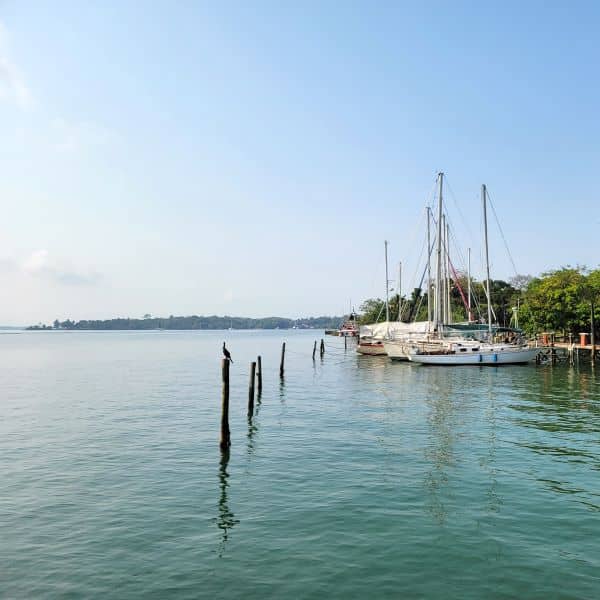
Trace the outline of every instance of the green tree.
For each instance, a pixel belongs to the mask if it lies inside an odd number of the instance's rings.
[[[587,289],[587,278],[580,268],[568,267],[545,273],[530,282],[524,294],[519,318],[521,324],[529,334],[542,331],[558,331],[564,333],[576,333],[589,324],[589,303],[586,299]]]

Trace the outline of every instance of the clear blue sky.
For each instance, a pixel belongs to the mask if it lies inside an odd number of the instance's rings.
[[[70,318],[183,314],[283,315],[338,314],[366,297],[383,294],[383,239],[390,240],[390,261],[406,263],[403,287],[411,286],[423,234],[421,215],[439,169],[448,174],[450,207],[461,247],[474,247],[474,266],[480,270],[480,183],[487,183],[519,273],[530,274],[567,264],[598,265],[600,122],[599,44],[600,10],[598,3],[478,3],[238,2],[37,2],[22,0],[0,4],[0,206],[0,323],[15,324]],[[505,279],[515,274],[497,231],[492,230],[492,276]]]

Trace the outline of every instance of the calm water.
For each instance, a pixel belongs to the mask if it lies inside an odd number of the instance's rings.
[[[268,332],[28,333],[0,336],[2,383],[0,433],[0,596],[10,598],[57,597],[320,598],[600,598],[600,374],[564,367],[436,368],[391,363],[383,359],[344,354],[343,340],[328,338],[325,360],[311,361],[312,342],[321,332]],[[221,460],[218,445],[220,409],[220,347],[225,337],[232,352],[231,411],[232,448],[228,460]],[[263,355],[264,391],[253,421],[247,422],[246,409],[249,360]],[[285,383],[278,381],[278,355],[284,338],[288,347]]]

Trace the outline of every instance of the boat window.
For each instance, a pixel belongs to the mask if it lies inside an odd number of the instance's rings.
[[[476,347],[472,348],[472,351],[475,352],[479,351],[479,348],[474,348]]]
[[[461,347],[460,352],[466,352],[467,350],[466,348],[462,348]]]

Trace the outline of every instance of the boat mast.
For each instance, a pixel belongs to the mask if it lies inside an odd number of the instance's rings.
[[[483,212],[484,226],[485,251],[486,271],[487,302],[488,306],[488,330],[490,341],[492,341],[492,307],[491,303],[490,280],[489,258],[488,243],[487,214],[487,196],[486,185],[482,184],[482,191]]]
[[[438,219],[437,246],[436,284],[436,303],[435,320],[439,336],[441,337],[442,324],[441,321],[442,317],[441,313],[442,301],[441,278],[442,260],[442,225],[443,203],[443,196],[442,192],[443,188],[443,172],[438,173],[439,183]]]
[[[402,263],[400,260],[399,264],[398,283],[398,321],[401,322],[402,310]]]
[[[446,251],[446,264],[447,280],[446,278],[447,286],[447,316],[446,323],[452,323],[451,296],[451,267],[449,251],[450,244],[449,225],[446,219],[446,235],[445,239]]]
[[[389,323],[389,285],[388,262],[388,242],[386,239],[384,243],[385,245],[385,267],[386,285],[385,283],[386,295],[385,305],[386,311],[386,323]]]
[[[468,248],[468,269],[467,273],[468,283],[467,281],[468,287],[468,318],[469,322],[472,322],[471,297],[471,248]]]
[[[445,215],[444,213],[442,216],[442,279],[441,287],[442,303],[442,319],[444,323],[448,323],[447,314],[447,302],[446,304],[447,294],[446,290],[447,286],[447,272],[446,249],[446,242],[445,238],[446,234]]]
[[[427,266],[428,288],[427,297],[428,323],[430,323],[432,319],[432,310],[431,293],[432,289],[431,274],[431,253],[430,230],[431,209],[427,205]]]

